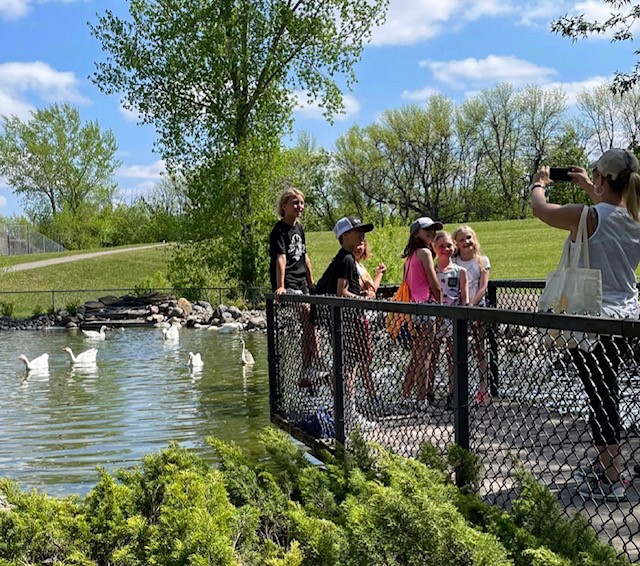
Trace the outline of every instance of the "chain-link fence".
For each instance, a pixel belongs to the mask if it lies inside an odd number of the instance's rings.
[[[640,460],[640,376],[638,344],[640,322],[534,312],[543,282],[494,282],[489,294],[495,308],[473,308],[284,295],[280,303],[267,299],[269,328],[270,400],[272,420],[313,449],[334,447],[336,442],[349,444],[349,434],[357,429],[365,440],[376,442],[408,457],[414,456],[426,441],[442,448],[453,442],[478,454],[484,465],[481,492],[488,502],[508,507],[516,495],[515,471],[522,466],[550,488],[567,510],[580,509],[599,534],[635,561],[640,551],[638,491],[634,483],[634,464]]]
[[[63,246],[40,233],[28,226],[16,224],[0,224],[0,255],[15,255],[39,253],[62,252],[66,250]]]

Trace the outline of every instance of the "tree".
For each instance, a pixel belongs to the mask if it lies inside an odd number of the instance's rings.
[[[383,19],[388,0],[221,0],[148,0],[129,3],[130,20],[121,19],[108,10],[90,30],[110,57],[97,65],[94,81],[106,93],[122,93],[125,105],[138,111],[143,122],[154,124],[160,136],[159,147],[170,168],[196,172],[189,194],[200,219],[207,219],[202,236],[221,238],[231,250],[241,248],[237,276],[244,282],[256,282],[257,224],[265,182],[261,174],[268,170],[279,149],[281,135],[289,129],[296,91],[319,103],[328,118],[343,109],[342,96],[336,78],[344,75],[347,88],[356,81],[353,68],[373,27]],[[229,230],[229,218],[240,224],[241,231]],[[210,213],[227,221],[212,223]]]
[[[102,132],[97,122],[82,123],[78,109],[67,104],[55,104],[48,108],[32,111],[30,120],[24,121],[15,116],[3,116],[2,121],[3,130],[0,134],[0,173],[6,177],[10,185],[21,200],[27,214],[32,221],[41,222],[50,221],[63,212],[76,216],[81,209],[89,207],[95,209],[110,205],[117,189],[112,177],[120,162],[114,158],[118,147],[113,131]]]
[[[588,21],[583,14],[574,16],[564,16],[552,22],[551,28],[552,32],[571,38],[575,41],[580,38],[586,38],[592,35],[600,35],[612,31],[611,42],[633,41],[634,36],[632,31],[636,22],[640,17],[640,3],[631,4],[631,0],[601,0],[606,4],[611,5],[618,12],[611,12],[611,16],[606,21]],[[613,91],[617,93],[624,93],[640,80],[640,63],[636,63],[630,74],[617,71],[612,86]],[[640,56],[640,50],[635,50],[635,54]],[[628,6],[628,10],[623,9]]]

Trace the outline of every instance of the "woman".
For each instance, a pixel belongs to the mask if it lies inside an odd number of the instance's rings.
[[[638,319],[638,297],[635,272],[640,262],[640,177],[638,173],[638,160],[633,153],[624,149],[610,149],[591,165],[592,181],[584,169],[571,166],[569,175],[589,196],[595,205],[590,207],[587,219],[587,229],[591,269],[601,269],[603,316]],[[577,348],[570,350],[589,399],[590,423],[595,444],[599,454],[594,463],[576,472],[575,476],[581,483],[577,491],[585,497],[618,501],[626,498],[627,478],[619,451],[620,431],[617,373],[622,352],[629,347],[622,338],[603,336],[590,353]],[[558,205],[546,202],[545,189],[551,183],[548,167],[543,167],[534,175],[530,186],[533,214],[552,227],[568,230],[574,241],[583,207],[579,204]]]

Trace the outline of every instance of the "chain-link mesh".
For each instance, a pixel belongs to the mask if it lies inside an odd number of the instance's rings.
[[[480,455],[484,466],[481,492],[487,501],[507,508],[517,495],[515,475],[519,468],[530,472],[555,493],[568,512],[580,509],[603,539],[609,541],[633,561],[639,558],[638,492],[634,483],[636,458],[640,461],[639,439],[640,423],[640,372],[638,367],[640,323],[625,321],[622,325],[626,339],[618,338],[604,320],[550,323],[547,315],[486,309],[398,304],[384,301],[364,302],[325,297],[295,298],[273,305],[271,320],[271,407],[273,420],[312,447],[319,441],[330,448],[337,441],[349,445],[349,434],[357,429],[365,440],[376,442],[404,456],[415,456],[425,441],[442,448],[454,442]],[[518,282],[513,288],[493,288],[493,305],[511,311],[534,311],[542,285]],[[587,318],[564,316],[562,320]]]

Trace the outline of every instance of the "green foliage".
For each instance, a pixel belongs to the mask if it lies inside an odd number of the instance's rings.
[[[7,317],[11,318],[13,316],[15,309],[15,303],[10,301],[0,301],[0,317]]]
[[[158,289],[166,288],[170,286],[165,274],[161,271],[157,271],[152,275],[145,276],[139,283],[134,285],[134,295],[139,297]]]
[[[176,444],[144,458],[141,466],[110,474],[100,469],[97,484],[85,498],[53,499],[37,492],[23,493],[13,481],[0,480],[0,565],[59,564],[90,566],[204,565],[247,566],[380,566],[399,565],[432,566],[460,565],[585,566],[625,564],[612,549],[601,545],[584,523],[565,519],[550,503],[554,495],[523,476],[522,497],[514,503],[513,515],[482,503],[477,496],[460,492],[450,481],[446,462],[430,449],[423,449],[423,457],[437,463],[438,469],[429,468],[417,460],[403,458],[356,438],[357,452],[326,458],[322,468],[311,465],[283,432],[269,427],[260,436],[271,459],[257,464],[234,446],[212,438],[207,440],[218,455],[219,465],[212,469],[199,457]]]
[[[111,178],[120,163],[115,157],[117,146],[114,134],[109,130],[102,133],[97,122],[82,123],[78,109],[67,104],[55,104],[50,107],[33,111],[29,120],[23,121],[15,115],[3,117],[0,138],[0,173],[6,177],[9,185],[21,199],[32,222],[50,220],[60,213],[66,212],[78,221],[82,221],[83,213],[87,208],[93,211],[101,210],[110,203],[118,188]]]
[[[37,317],[46,313],[47,311],[41,304],[37,304],[33,309],[32,311],[32,315],[33,317]]]
[[[76,299],[77,300],[72,300],[66,303],[65,305],[65,309],[71,316],[75,316],[78,312],[79,308],[85,303],[83,301]]]

